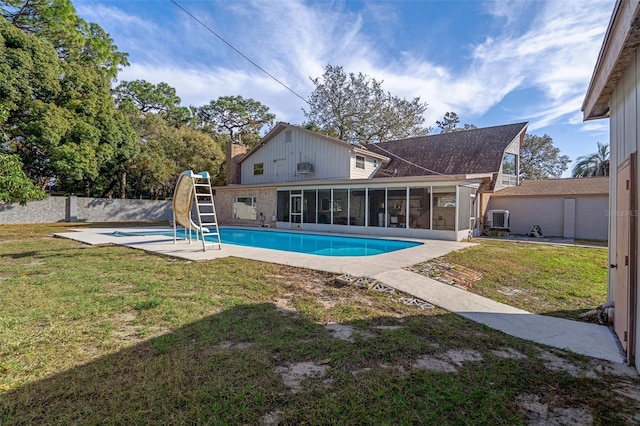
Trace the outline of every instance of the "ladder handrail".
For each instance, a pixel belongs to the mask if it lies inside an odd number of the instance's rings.
[[[221,242],[213,193],[211,185],[211,181],[208,172],[202,172],[192,175],[193,190],[198,220],[203,247],[203,251],[206,251],[205,229],[207,230],[207,234],[211,236],[214,235],[217,237],[217,242],[210,243],[214,245],[217,244],[220,250],[221,248]],[[203,216],[213,216],[213,221],[203,221]],[[202,211],[201,207],[210,207],[212,211]],[[207,192],[198,192],[198,188],[206,188]],[[208,199],[204,200],[198,199],[200,198],[207,197]],[[208,229],[209,225],[213,227],[213,229]]]

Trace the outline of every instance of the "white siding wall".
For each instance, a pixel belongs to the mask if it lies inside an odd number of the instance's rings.
[[[291,142],[285,142],[287,129],[281,132],[242,163],[241,168],[241,176],[242,184],[255,184],[326,179],[345,179],[350,177],[350,152],[349,148],[326,140],[295,129],[291,129]],[[296,172],[298,162],[308,162],[313,164],[313,173],[305,174]],[[264,175],[253,175],[253,166],[257,163],[264,163]]]
[[[609,233],[608,231],[609,225],[609,205],[608,196],[594,196],[588,197],[576,197],[575,216],[575,238],[591,240],[598,240],[607,241]]]
[[[502,209],[510,211],[510,229],[513,234],[528,234],[532,225],[540,225],[544,236],[562,237],[566,232],[568,223],[565,223],[565,199],[575,199],[575,209],[572,220],[575,239],[581,239],[606,241],[608,234],[608,198],[605,194],[600,196],[576,196],[566,197],[562,196],[532,197],[492,197],[489,202],[488,210],[495,209]]]
[[[487,211],[497,209],[502,209],[510,211],[509,220],[511,233],[516,234],[527,235],[532,225],[539,225],[544,235],[549,236],[562,237],[563,233],[563,216],[564,212],[563,201],[564,197],[491,197]]]
[[[379,159],[375,164],[376,159],[362,154],[357,154],[352,152],[350,156],[350,179],[365,179],[371,177],[381,162]],[[365,157],[365,169],[356,168],[356,155]]]
[[[613,92],[609,103],[610,109],[610,145],[611,159],[610,168],[611,172],[610,181],[610,202],[609,209],[614,212],[616,208],[617,169],[619,165],[625,161],[632,153],[638,151],[640,147],[637,136],[639,132],[640,118],[640,60],[637,50],[633,59]],[[616,231],[616,214],[609,215],[610,222],[609,259],[611,264],[615,264]],[[609,299],[612,301],[615,287],[615,276],[610,269],[609,282]],[[640,323],[636,328],[636,342],[640,342]],[[640,366],[640,350],[637,350],[635,363]],[[635,181],[636,188],[640,187],[640,182]],[[640,293],[639,295],[638,306],[640,306]]]

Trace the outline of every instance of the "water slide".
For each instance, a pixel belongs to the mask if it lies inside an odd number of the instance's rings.
[[[197,175],[192,170],[188,170],[181,173],[178,179],[174,192],[172,203],[174,219],[175,224],[181,225],[186,229],[192,229],[200,232],[200,227],[192,219],[191,214],[194,198],[194,188],[193,179],[196,177],[209,177],[207,172],[207,176],[203,176],[204,171]],[[202,232],[209,233],[208,229],[203,227]]]

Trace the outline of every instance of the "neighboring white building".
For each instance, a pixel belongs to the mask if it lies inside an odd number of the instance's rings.
[[[637,105],[640,98],[640,56],[638,50],[640,43],[640,0],[617,0],[582,108],[585,120],[610,118],[610,147],[609,264],[609,300],[615,301],[614,329],[630,363],[640,367],[640,357],[636,347],[640,337],[640,327],[638,281],[638,187],[639,183],[637,153],[639,148],[640,110]]]
[[[254,225],[262,222],[280,228],[333,232],[459,240],[466,239],[470,234],[479,232],[480,222],[489,198],[495,189],[516,184],[519,163],[518,154],[528,123],[521,123],[372,144],[366,147],[351,144],[286,123],[279,123],[250,151],[234,143],[229,147],[227,162],[227,186],[215,188],[219,223],[224,224]]]
[[[512,234],[528,235],[533,225],[539,225],[545,237],[559,237],[575,239],[608,241],[609,221],[609,177],[594,177],[592,178],[577,178],[526,180],[518,186],[511,187],[495,192],[490,199],[488,210],[496,209],[509,211],[509,229]]]

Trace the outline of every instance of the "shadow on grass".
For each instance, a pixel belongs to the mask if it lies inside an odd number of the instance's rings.
[[[399,319],[388,317],[355,321],[337,332],[315,322],[267,303],[235,306],[178,329],[41,380],[29,383],[0,395],[0,423],[5,424],[260,424],[275,419],[284,424],[436,424],[519,424],[524,421],[515,399],[521,393],[544,394],[549,391],[556,400],[564,398],[569,406],[579,404],[588,393],[595,411],[605,413],[615,411],[615,403],[598,383],[547,371],[536,358],[534,345],[491,331],[451,314],[410,316]],[[481,356],[472,362],[453,363],[454,372],[431,371],[414,367],[417,359],[426,356],[442,356],[442,352],[454,349],[472,350]],[[489,350],[510,347],[528,355],[523,359],[506,359],[491,355]],[[316,374],[305,377],[298,389],[288,381],[300,367]],[[600,391],[602,401],[592,397]]]
[[[0,254],[0,258],[5,257],[13,259],[29,258],[34,257],[38,257],[39,252],[35,251],[24,251],[26,252],[16,253]]]
[[[338,339],[322,325],[266,303],[238,306],[210,316],[164,335],[158,336],[39,381],[25,384],[0,396],[0,424],[186,424],[209,423],[232,424],[261,424],[267,415],[277,415],[286,424],[323,423],[341,420],[345,423],[401,423],[421,419],[434,422],[441,416],[456,420],[483,422],[510,419],[509,423],[518,423],[520,418],[513,401],[510,374],[504,375],[505,385],[497,387],[487,399],[479,398],[491,379],[483,369],[471,368],[453,379],[451,374],[420,371],[406,373],[417,355],[437,351],[437,347],[423,338],[411,337],[433,327],[432,320],[428,316],[404,317],[402,329],[372,329],[375,324],[395,323],[398,318],[378,318],[374,321],[359,321],[351,325],[364,333],[354,333],[352,342]],[[277,371],[297,363],[308,363],[325,373],[302,381],[300,392],[293,392]],[[475,325],[451,315],[455,328],[474,329]],[[534,365],[512,364],[507,369],[535,369]],[[485,347],[488,342],[476,343]]]

